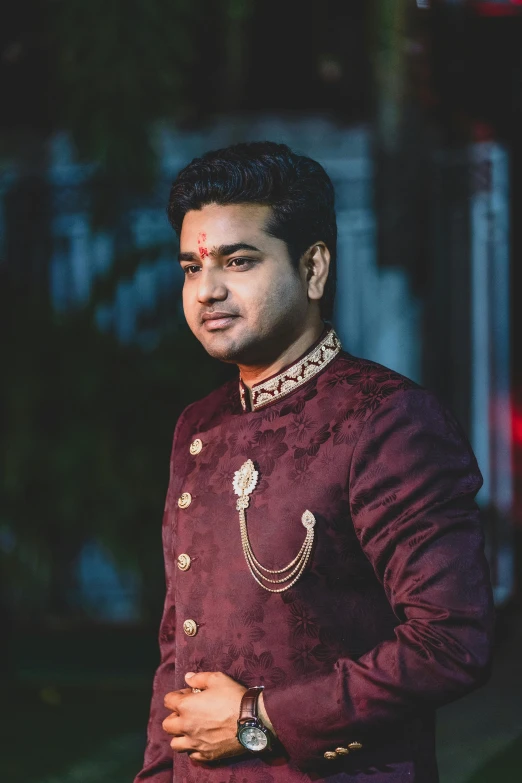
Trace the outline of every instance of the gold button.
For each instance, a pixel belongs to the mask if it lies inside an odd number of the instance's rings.
[[[328,751],[324,753],[324,758],[327,760],[334,760],[338,758],[338,756],[336,752],[334,751]]]
[[[191,493],[185,492],[179,497],[178,502],[178,504],[179,508],[184,509],[191,505],[192,499]]]
[[[342,756],[350,755],[349,754],[350,752],[348,748],[341,747],[337,747],[335,752],[339,755]]]
[[[359,750],[363,748],[363,745],[359,742],[352,742],[348,744],[348,749],[351,750]]]
[[[177,564],[178,568],[182,571],[186,571],[190,568],[191,562],[191,557],[187,554],[183,553],[178,556],[177,560]]]
[[[198,630],[197,624],[193,619],[189,619],[184,621],[183,626],[183,631],[187,636],[192,637],[196,635]]]
[[[194,456],[195,456],[201,452],[203,445],[203,444],[200,438],[197,438],[191,443],[190,448],[190,454]]]

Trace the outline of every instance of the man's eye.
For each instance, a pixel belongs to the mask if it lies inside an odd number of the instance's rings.
[[[255,263],[253,259],[241,257],[236,257],[229,260],[228,266],[236,267],[245,267],[253,265]]]
[[[197,272],[199,271],[200,267],[197,265],[192,265],[184,267],[183,271],[186,276],[191,276]]]

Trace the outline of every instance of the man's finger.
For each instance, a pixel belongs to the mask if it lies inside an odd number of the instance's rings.
[[[186,683],[192,688],[197,688],[203,690],[209,686],[209,682],[215,673],[213,672],[200,672],[193,674],[189,672],[186,674],[185,679]]]
[[[177,713],[173,713],[163,721],[162,726],[163,730],[168,733],[177,736],[183,736],[185,732],[184,731],[181,719]]]
[[[164,706],[168,709],[173,711],[177,711],[179,706],[186,695],[192,693],[191,688],[185,688],[180,690],[167,693],[164,698]]]
[[[197,762],[207,762],[210,760],[208,757],[197,751],[192,751],[194,752],[189,752],[190,759]]]
[[[197,751],[191,744],[190,740],[185,736],[178,737],[174,737],[169,744],[173,751],[179,753]]]

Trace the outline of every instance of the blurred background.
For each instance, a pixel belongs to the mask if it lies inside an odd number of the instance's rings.
[[[180,168],[203,151],[243,140],[275,139],[319,160],[335,182],[339,225],[339,285],[335,324],[347,350],[388,365],[436,391],[457,415],[470,438],[485,478],[479,497],[499,614],[496,663],[488,687],[439,712],[439,756],[442,783],[477,783],[522,781],[522,623],[520,578],[522,527],[522,270],[522,0],[146,0],[20,0],[3,6],[0,27],[0,402],[0,649],[3,714],[1,783],[130,783],[141,762],[164,587],[160,530],[173,428],[182,408],[229,377],[231,370],[208,359],[183,324],[176,239],[165,216],[170,183]]]

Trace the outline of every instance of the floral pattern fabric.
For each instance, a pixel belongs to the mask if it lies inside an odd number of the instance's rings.
[[[176,426],[163,528],[167,590],[160,632],[161,663],[155,678],[144,767],[135,780],[157,783],[288,783],[310,781],[337,783],[434,783],[437,779],[434,745],[434,709],[479,685],[486,673],[491,647],[492,598],[481,530],[473,498],[482,483],[475,459],[457,423],[432,395],[391,370],[340,352],[311,378],[257,410],[244,410],[236,380],[187,408]],[[245,755],[214,764],[196,764],[185,754],[173,755],[161,724],[167,713],[163,705],[164,693],[184,687],[185,672],[222,670],[246,686],[265,685],[265,705],[280,740],[272,753],[258,757]],[[234,473],[250,458],[260,474],[248,508],[248,532],[255,557],[267,568],[279,569],[295,557],[303,541],[302,513],[308,508],[316,518],[314,549],[304,574],[288,591],[276,595],[263,590],[252,578],[242,551],[233,482]],[[324,753],[357,741],[364,747],[330,762]],[[175,565],[180,553],[189,554],[192,566],[182,573]],[[186,618],[198,623],[197,635],[188,638],[182,630]],[[177,498],[186,491],[193,497],[188,508],[178,508]],[[192,455],[188,447],[196,437],[204,443],[200,454]]]

